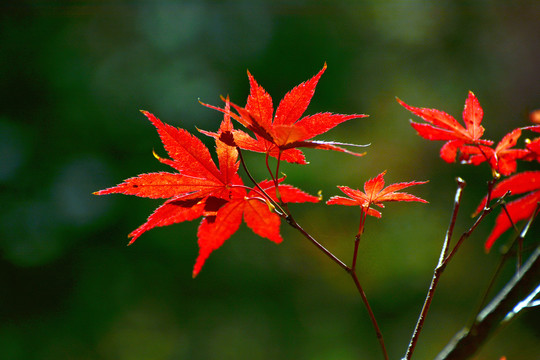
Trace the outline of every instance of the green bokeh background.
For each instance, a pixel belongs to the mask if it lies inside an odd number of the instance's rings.
[[[473,223],[469,215],[483,194],[490,170],[444,163],[437,155],[441,144],[420,139],[407,123],[411,115],[394,101],[396,95],[413,105],[443,109],[459,119],[468,90],[474,90],[485,110],[486,137],[496,140],[511,129],[527,125],[527,112],[540,106],[540,4],[536,1],[329,1],[15,1],[0,6],[0,182],[1,196],[0,241],[0,354],[1,359],[375,359],[382,358],[367,315],[349,277],[292,229],[282,226],[283,243],[278,246],[256,236],[244,227],[211,256],[197,280],[190,279],[197,252],[196,233],[198,221],[152,230],[127,249],[126,235],[143,222],[161,201],[120,196],[97,197],[90,194],[139,173],[169,170],[152,157],[152,149],[164,155],[158,136],[138,110],[149,110],[170,124],[196,132],[196,127],[216,131],[221,115],[200,105],[197,100],[220,105],[219,95],[230,95],[233,101],[243,105],[248,93],[247,68],[272,95],[275,103],[292,87],[314,75],[326,61],[328,66],[307,113],[323,111],[370,114],[369,118],[351,121],[326,134],[325,139],[371,145],[362,159],[339,153],[305,150],[310,166],[283,165],[288,182],[314,194],[321,189],[326,199],[338,192],[334,185],[361,187],[364,181],[387,169],[387,182],[430,179],[430,183],[410,191],[429,200],[430,204],[389,204],[381,220],[368,219],[359,262],[360,278],[376,313],[392,359],[403,356],[430,280],[451,211],[456,175],[468,181],[456,230],[459,234]],[[482,245],[495,219],[489,218],[467,242],[444,275],[416,351],[416,359],[432,359],[473,314],[498,259],[498,247],[511,238],[507,233],[487,256]],[[349,262],[359,213],[355,209],[322,204],[293,206],[298,222],[342,259]],[[540,359],[540,317],[533,309],[493,337],[476,359]],[[247,154],[248,163],[259,178],[265,176],[260,155]],[[527,241],[537,240],[540,232],[536,223]],[[508,280],[512,273],[511,265],[501,277]],[[521,164],[519,169],[534,168],[537,164]]]

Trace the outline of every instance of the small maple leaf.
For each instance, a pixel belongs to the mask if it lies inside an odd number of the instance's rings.
[[[358,114],[347,115],[324,112],[301,118],[308,106],[314,94],[317,83],[326,69],[326,63],[321,71],[311,79],[298,85],[286,94],[279,104],[273,117],[274,110],[271,96],[256,81],[249,71],[250,93],[245,107],[241,107],[232,103],[231,104],[238,114],[230,114],[233,118],[255,134],[255,138],[240,130],[233,130],[234,145],[246,150],[265,153],[278,159],[294,163],[306,164],[304,154],[297,148],[301,147],[340,151],[359,156],[363,155],[346,150],[338,145],[359,146],[359,145],[333,142],[310,140],[314,137],[324,133],[344,122],[352,119],[365,117],[368,115]],[[206,106],[223,112],[224,109],[201,103]],[[211,136],[216,134],[206,133]]]
[[[427,201],[416,196],[403,192],[398,191],[414,185],[427,183],[427,181],[417,181],[396,183],[385,187],[384,177],[386,170],[375,177],[365,182],[364,187],[364,192],[345,186],[338,186],[339,189],[349,197],[335,196],[331,197],[326,203],[328,205],[337,205],[360,206],[364,214],[379,218],[382,216],[381,212],[372,208],[371,205],[376,205],[381,208],[385,208],[383,202],[394,201],[414,201],[427,203]],[[361,221],[359,233],[362,232],[363,223]]]
[[[157,157],[159,161],[174,168],[178,173],[163,172],[144,174],[128,179],[116,186],[96,192],[96,196],[118,193],[143,197],[169,199],[149,216],[146,222],[129,234],[131,244],[145,232],[153,228],[169,225],[202,217],[198,232],[199,253],[193,272],[193,278],[197,275],[211,252],[217,249],[238,229],[243,218],[247,225],[257,234],[277,243],[282,241],[279,230],[280,217],[272,211],[258,188],[254,188],[248,191],[237,173],[239,166],[237,149],[216,138],[216,147],[219,169],[215,164],[206,146],[198,139],[185,130],[165,124],[153,115],[142,111],[157,129],[165,148],[171,159]],[[279,184],[278,188],[284,202],[317,202],[319,199],[289,185]],[[229,105],[227,101],[225,115],[218,134],[222,135],[233,131],[228,113]],[[273,182],[263,182],[258,185],[274,200],[276,190]]]
[[[398,103],[414,114],[425,120],[429,124],[422,124],[411,121],[411,125],[417,132],[421,136],[429,140],[439,140],[446,141],[440,151],[440,155],[442,159],[448,162],[454,162],[458,151],[464,144],[481,145],[492,145],[493,141],[481,139],[485,129],[481,125],[483,115],[483,111],[478,100],[472,91],[470,91],[466,100],[463,115],[465,127],[456,121],[454,117],[444,112],[434,109],[413,107],[408,105],[398,98],[397,99]]]
[[[494,149],[485,145],[469,146],[463,146],[459,149],[461,153],[460,158],[464,163],[478,165],[487,160],[493,172],[503,175],[509,175],[515,172],[517,168],[517,164],[516,160],[525,158],[531,152],[525,149],[511,149],[516,145],[518,140],[522,133],[521,129],[517,128],[504,136]]]
[[[503,210],[500,212],[495,221],[495,225],[485,243],[485,251],[489,252],[495,241],[506,231],[519,221],[529,219],[533,214],[537,207],[537,205],[540,201],[540,171],[527,171],[512,176],[498,183],[492,190],[491,196],[493,199],[501,197],[510,191],[511,195],[528,194],[506,204],[506,208],[508,214]],[[487,198],[486,196],[478,206],[474,215],[477,215],[486,206]]]

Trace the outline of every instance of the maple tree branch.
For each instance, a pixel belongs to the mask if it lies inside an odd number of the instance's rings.
[[[435,360],[460,360],[467,359],[474,354],[493,332],[505,319],[508,315],[512,315],[513,310],[521,303],[521,299],[527,298],[539,285],[540,281],[540,247],[537,247],[527,261],[508,283],[480,313],[476,318],[472,326],[465,328],[458,332],[445,348],[438,355]]]
[[[446,233],[440,256],[431,281],[429,289],[416,325],[409,343],[405,357],[402,359],[410,360],[412,356],[428,312],[433,298],[433,296],[441,276],[448,262],[447,260],[446,262],[448,249],[457,218],[458,211],[460,206],[462,191],[466,185],[465,181],[458,177],[456,180],[458,184],[454,200],[453,210],[450,223]]]
[[[308,233],[298,224],[290,213],[290,212],[284,210],[282,206],[271,198],[265,191],[265,190],[260,187],[247,168],[240,148],[237,147],[238,152],[241,163],[247,175],[250,179],[266,198],[271,201],[274,206],[280,210],[280,214],[279,212],[278,215],[285,219],[288,224],[299,231],[302,235],[310,241],[326,255],[339,266],[346,271],[349,272],[350,268],[343,262],[327,249]]]
[[[359,231],[355,237],[352,264],[348,271],[352,278],[358,291],[365,306],[373,326],[383,354],[385,360],[389,360],[382,333],[379,327],[374,314],[369,303],[366,295],[359,281],[358,277],[356,273],[356,266],[360,241],[364,228],[365,221],[367,217],[367,209],[365,212],[363,208],[361,213]]]
[[[465,240],[469,238],[473,232],[480,224],[497,206],[502,204],[507,196],[510,195],[510,190],[504,194],[504,195],[497,199],[497,200],[493,206],[485,206],[480,215],[469,229],[463,233],[450,253],[444,260],[445,263],[448,263],[456,253],[461,245]],[[491,197],[491,193],[493,184],[490,180],[488,187],[488,192],[487,201]]]
[[[538,214],[540,210],[540,202],[531,216],[519,234],[510,245],[509,247],[502,252],[502,255],[496,269],[478,306],[478,308],[474,316],[475,317],[479,314],[481,310],[484,306],[487,301],[488,296],[492,289],[503,267],[506,262],[510,257],[513,253],[511,251],[516,243],[521,244],[534,220]],[[519,253],[517,262],[519,266],[516,271],[519,272],[521,267],[521,254]],[[518,251],[522,251],[519,248]]]
[[[385,360],[389,359],[385,344],[384,342],[382,333],[379,327],[374,314],[370,306],[366,295],[360,283],[355,271],[349,271],[350,274],[355,284],[365,306],[367,310],[378,340]],[[357,243],[359,241],[356,241],[355,248]]]
[[[306,238],[311,242],[320,250],[333,261],[339,266],[346,271],[350,273],[350,268],[343,262],[321,244],[312,236],[299,225],[293,217],[292,215],[288,214],[281,215],[290,226],[296,229]]]
[[[358,250],[361,233],[357,234],[355,238],[355,244],[352,267],[348,266],[328,250],[307,232],[297,223],[292,215],[289,213],[283,216],[289,225],[296,229],[305,237],[310,241],[320,250],[351,276],[365,306],[376,333],[376,336],[379,342],[385,360],[389,359],[381,331],[364,291],[360,283],[355,270]],[[367,214],[363,218],[364,222]]]

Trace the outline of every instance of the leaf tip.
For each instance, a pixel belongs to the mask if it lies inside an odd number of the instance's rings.
[[[155,158],[160,162],[165,164],[169,164],[168,160],[159,156],[153,148],[152,153],[154,157]]]

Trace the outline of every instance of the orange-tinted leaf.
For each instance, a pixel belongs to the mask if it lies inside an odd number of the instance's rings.
[[[536,124],[540,124],[540,109],[536,109],[538,110],[531,111],[529,115],[529,118],[531,122]]]

